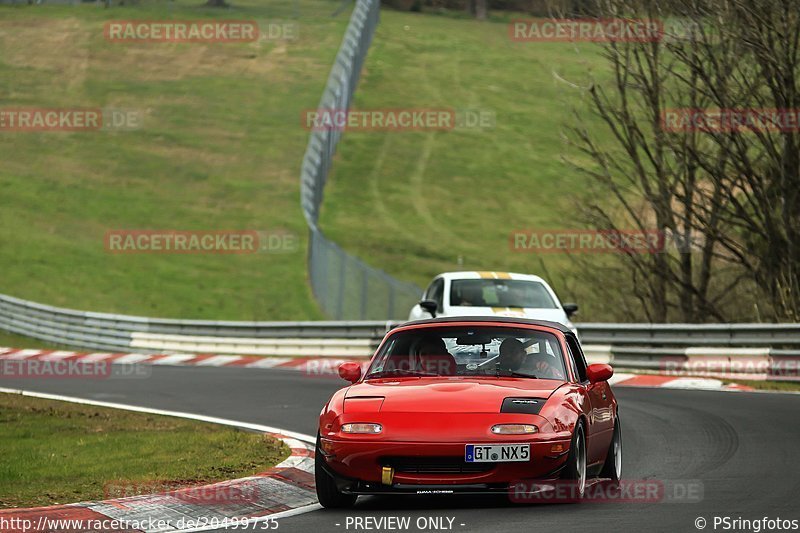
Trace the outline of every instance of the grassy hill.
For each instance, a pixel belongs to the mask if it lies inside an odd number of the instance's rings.
[[[366,110],[404,107],[470,109],[495,113],[494,128],[452,131],[350,132],[341,147],[329,182],[321,225],[331,237],[349,250],[398,277],[424,285],[438,272],[449,270],[509,270],[541,274],[551,279],[562,299],[577,299],[582,305],[581,319],[603,319],[601,302],[594,302],[591,292],[570,279],[577,267],[563,254],[534,255],[512,251],[509,242],[511,231],[532,228],[547,230],[576,227],[573,218],[585,189],[585,179],[561,161],[566,156],[577,159],[561,137],[574,108],[584,109],[588,74],[603,75],[598,46],[587,44],[510,42],[507,23],[501,20],[487,23],[441,16],[385,12],[367,61],[354,106]],[[600,262],[608,259],[598,256],[591,259]]]
[[[129,108],[144,112],[143,126],[135,131],[53,132],[0,132],[0,266],[0,292],[47,303],[91,310],[178,317],[245,319],[306,319],[321,318],[306,286],[305,253],[306,228],[299,209],[298,174],[308,135],[298,122],[302,111],[317,104],[350,14],[330,15],[340,4],[327,0],[237,0],[233,9],[221,11],[201,7],[202,1],[180,0],[104,9],[93,5],[0,7],[0,108],[29,107],[66,108],[72,107]],[[116,229],[241,230],[287,231],[301,238],[301,246],[294,253],[239,255],[109,254],[104,247],[105,232]],[[195,20],[209,18],[295,22],[300,38],[237,44],[110,43],[103,38],[103,24],[109,20]]]
[[[330,16],[340,3],[328,0],[235,1],[233,10],[219,11],[200,7],[201,2],[179,0],[172,5],[157,3],[106,9],[88,5],[0,7],[0,107],[114,107],[144,110],[144,127],[131,132],[29,133],[0,132],[0,157],[0,292],[47,303],[91,310],[190,318],[297,320],[321,318],[306,283],[305,252],[306,236],[298,199],[298,171],[308,132],[300,124],[301,112],[317,104],[349,15]],[[562,296],[588,304],[582,291],[566,284],[572,265],[565,257],[554,255],[539,259],[509,250],[509,233],[517,228],[564,228],[576,203],[573,193],[582,190],[582,179],[560,161],[566,150],[560,132],[574,105],[581,105],[586,74],[597,62],[597,50],[589,45],[511,43],[505,21],[478,22],[461,18],[384,10],[356,97],[356,108],[452,108],[493,112],[497,123],[492,129],[437,132],[350,132],[341,144],[326,195],[321,227],[348,250],[398,277],[423,284],[436,272],[455,268],[508,269],[549,274]],[[112,229],[231,229],[284,230],[300,236],[300,248],[293,253],[242,255],[114,255],[104,249],[104,234]],[[102,36],[103,22],[112,19],[200,19],[205,17],[297,21],[300,39],[242,44],[110,44]]]

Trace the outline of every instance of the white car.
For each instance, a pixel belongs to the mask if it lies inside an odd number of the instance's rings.
[[[552,288],[541,277],[517,273],[464,271],[443,273],[435,277],[426,290],[420,302],[413,307],[409,315],[409,321],[436,317],[465,316],[493,316],[520,317],[551,321],[563,324],[577,334],[576,328],[569,319],[578,309],[577,304],[567,303],[562,305]]]

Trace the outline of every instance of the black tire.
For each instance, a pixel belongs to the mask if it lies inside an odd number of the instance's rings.
[[[599,475],[600,478],[607,478],[614,482],[619,482],[621,477],[622,447],[621,427],[619,417],[617,417],[613,431],[613,435],[602,470]]]
[[[315,467],[314,471],[316,492],[320,505],[325,508],[335,509],[348,508],[353,506],[357,499],[357,495],[347,494],[343,493],[339,490],[333,477],[327,472],[323,466],[324,459],[319,448],[319,438],[318,436],[315,457]]]
[[[582,421],[579,421],[573,434],[567,461],[564,469],[562,472],[562,479],[569,480],[575,484],[575,489],[573,494],[576,500],[582,499],[585,493],[587,474],[586,475],[587,459],[587,455],[585,433]]]

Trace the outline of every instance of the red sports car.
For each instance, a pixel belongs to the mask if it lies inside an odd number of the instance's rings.
[[[316,490],[321,505],[331,508],[352,506],[359,495],[392,493],[409,494],[489,493],[506,491],[522,480],[549,482],[566,479],[575,485],[578,497],[582,496],[588,475],[619,480],[621,465],[621,435],[617,404],[607,380],[613,375],[609,364],[587,365],[577,337],[565,326],[551,322],[497,317],[463,317],[414,321],[388,332],[364,373],[359,362],[342,363],[338,374],[353,384],[334,393],[321,412],[316,453]]]

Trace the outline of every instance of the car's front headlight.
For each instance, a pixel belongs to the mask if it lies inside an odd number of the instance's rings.
[[[341,426],[341,431],[344,433],[367,434],[378,434],[382,432],[382,425],[375,423],[346,423]]]
[[[491,432],[495,434],[506,435],[534,434],[538,432],[538,428],[534,425],[528,424],[499,424],[491,427]]]

